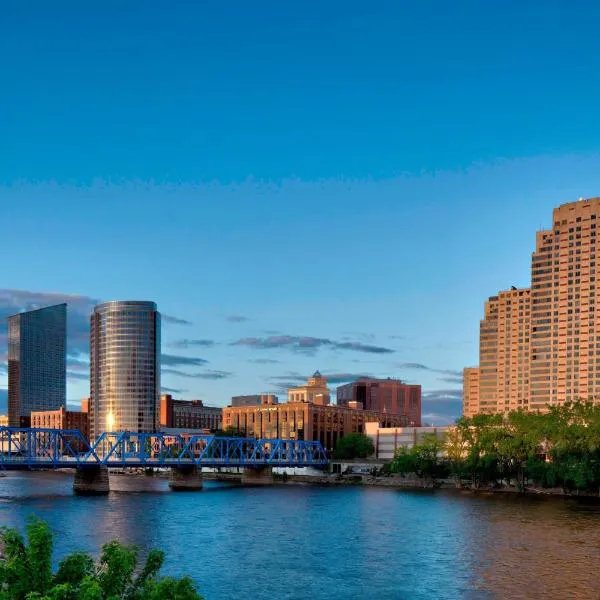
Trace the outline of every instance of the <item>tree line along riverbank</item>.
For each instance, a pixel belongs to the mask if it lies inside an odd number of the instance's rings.
[[[589,402],[574,402],[548,408],[547,413],[517,411],[504,415],[479,415],[469,418],[460,418],[441,440],[434,435],[424,435],[422,442],[410,448],[401,447],[396,450],[394,458],[381,469],[374,478],[365,477],[364,483],[372,485],[393,485],[399,487],[416,487],[420,480],[423,487],[451,487],[483,490],[512,491],[559,495],[600,495],[600,406]]]

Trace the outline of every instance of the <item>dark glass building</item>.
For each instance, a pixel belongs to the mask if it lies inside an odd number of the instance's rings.
[[[29,426],[31,412],[54,410],[66,407],[66,303],[13,315],[8,318],[8,404],[10,426]]]
[[[103,432],[113,431],[150,432],[159,430],[160,390],[160,341],[161,319],[155,303],[142,301],[111,301],[96,306],[91,317],[90,348],[90,436],[93,441]]]

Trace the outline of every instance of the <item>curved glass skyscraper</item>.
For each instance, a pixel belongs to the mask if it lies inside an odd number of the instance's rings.
[[[153,432],[159,428],[160,390],[160,337],[161,325],[160,316],[155,303],[142,301],[111,301],[96,306],[91,317],[90,348],[90,438],[95,439],[104,431]]]

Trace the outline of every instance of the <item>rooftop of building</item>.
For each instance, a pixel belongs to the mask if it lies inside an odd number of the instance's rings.
[[[35,309],[25,310],[7,316],[7,318],[11,318],[22,315],[35,313],[49,309],[60,307],[67,307],[67,303],[61,303],[40,307]]]
[[[126,307],[130,308],[135,307],[151,309],[155,311],[157,310],[157,306],[155,302],[151,301],[139,300],[112,300],[97,304],[94,308],[94,312],[101,311],[107,309],[119,307]]]

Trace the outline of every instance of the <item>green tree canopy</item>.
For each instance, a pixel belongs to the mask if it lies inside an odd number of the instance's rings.
[[[27,542],[15,528],[0,528],[0,545],[3,549],[3,557],[0,561],[0,600],[203,600],[191,579],[159,578],[158,573],[164,561],[164,554],[157,550],[150,551],[143,567],[138,570],[138,550],[132,546],[127,546],[113,540],[103,546],[100,558],[97,563],[88,554],[77,552],[69,555],[61,561],[56,572],[52,573],[52,534],[47,524],[39,519],[31,518],[26,526]]]
[[[373,443],[371,439],[365,435],[360,433],[355,432],[346,435],[340,438],[337,443],[333,455],[334,459],[345,459],[366,458],[372,455],[375,451]]]
[[[246,434],[242,431],[235,428],[231,426],[229,426],[224,429],[219,429],[214,432],[214,436],[219,437],[234,437],[245,438]]]

